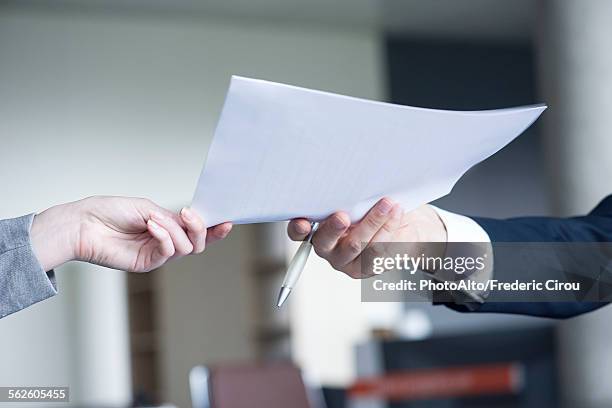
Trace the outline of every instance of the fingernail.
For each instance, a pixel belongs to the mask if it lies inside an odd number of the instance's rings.
[[[331,222],[333,227],[338,230],[341,230],[345,228],[345,224],[343,220],[338,216],[333,216]]]
[[[295,226],[296,231],[300,234],[305,234],[309,232],[309,228],[303,223],[296,223]]]
[[[190,221],[193,220],[193,215],[192,210],[186,207],[185,207],[181,210],[181,214],[186,220]]]
[[[386,199],[382,199],[384,200],[381,200],[378,207],[381,214],[384,215],[388,214],[392,209],[393,207],[393,203]]]
[[[153,221],[154,220],[149,219],[147,223],[151,228],[156,229],[156,230],[160,228],[158,224]]]

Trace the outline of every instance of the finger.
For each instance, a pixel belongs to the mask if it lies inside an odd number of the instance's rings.
[[[152,261],[153,264],[158,264],[161,259],[160,266],[164,262],[169,258],[174,255],[175,251],[174,245],[171,238],[169,233],[153,220],[149,220],[147,223],[147,229],[148,231],[158,243],[156,249],[152,255],[153,258]]]
[[[205,250],[207,230],[203,221],[197,213],[189,208],[185,207],[180,211],[180,216],[183,221],[186,228],[188,237],[193,246],[193,253],[199,254]]]
[[[386,244],[393,240],[393,235],[401,225],[403,213],[403,210],[399,204],[394,205],[388,220],[378,231],[367,245],[363,252],[372,251],[367,254],[373,257],[381,256],[385,256],[387,251]],[[368,278],[374,274],[367,268],[362,268],[361,261],[358,257],[344,266],[343,270],[350,276],[356,279]]]
[[[186,233],[178,222],[172,217],[159,211],[154,211],[150,214],[152,219],[169,233],[175,248],[175,255],[182,256],[192,253],[194,248]]]
[[[393,236],[396,231],[400,228],[404,212],[402,208],[399,204],[395,204],[391,210],[390,217],[384,225],[380,228],[371,241],[372,242],[380,242],[385,243],[393,241]]]
[[[309,221],[305,219],[301,218],[297,218],[290,221],[287,228],[287,232],[291,240],[296,241],[303,241],[309,234],[311,229],[311,225]]]
[[[344,236],[338,244],[337,249],[334,253],[334,257],[333,262],[340,267],[346,265],[358,257],[362,251],[362,243],[370,242],[375,235],[384,224],[389,220],[394,205],[391,199],[383,198],[371,209],[362,220],[349,230],[349,233]]]
[[[231,230],[233,226],[231,222],[227,222],[215,226],[208,229],[208,232],[206,238],[206,245],[223,239],[227,237]]]
[[[315,249],[320,256],[324,256],[332,251],[336,246],[340,238],[350,226],[350,218],[345,212],[337,212],[329,217],[324,221],[323,221],[313,237],[312,242]]]

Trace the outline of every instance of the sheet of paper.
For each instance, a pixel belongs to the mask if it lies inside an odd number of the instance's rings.
[[[353,221],[361,218],[376,201],[385,196],[392,198],[409,210],[448,194],[456,182],[469,168],[498,151],[528,128],[547,107],[542,105],[485,111],[446,111],[389,104],[271,82],[233,76],[205,165],[199,180],[192,205],[203,217],[208,226],[227,221],[238,223],[251,223],[286,220],[297,217],[319,220],[338,210],[347,211]]]

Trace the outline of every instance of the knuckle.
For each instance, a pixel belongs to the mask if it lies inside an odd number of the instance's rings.
[[[328,260],[329,256],[330,256],[329,251],[324,250],[322,247],[313,243],[313,247],[315,251],[316,254],[322,258]]]
[[[313,247],[317,250],[322,253],[328,253],[330,252],[332,248],[328,240],[320,238],[320,236],[315,235],[315,236],[312,241]]]
[[[384,232],[391,233],[392,233],[394,229],[392,225],[389,224],[391,223],[384,223],[381,228]]]
[[[362,245],[360,240],[353,238],[347,240],[346,244],[346,248],[348,252],[352,255],[355,255],[361,253],[362,249]]]
[[[367,227],[369,227],[371,229],[378,229],[379,225],[381,224],[381,220],[378,216],[372,215],[367,217],[366,216],[365,222]]]
[[[328,244],[323,244],[325,245],[319,245],[319,251],[324,254],[328,254],[329,255],[333,250],[333,246],[332,246]]]

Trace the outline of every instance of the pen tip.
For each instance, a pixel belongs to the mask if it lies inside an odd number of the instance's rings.
[[[289,288],[284,286],[282,287],[281,287],[276,305],[279,308],[283,305],[286,300],[291,292],[291,288]]]

